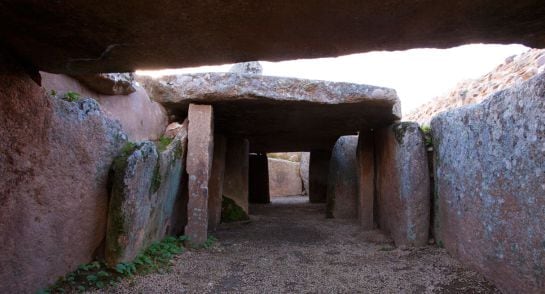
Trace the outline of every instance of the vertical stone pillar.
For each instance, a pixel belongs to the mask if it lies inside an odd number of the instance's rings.
[[[358,215],[357,209],[358,205],[358,185],[356,151],[357,150],[358,136],[344,136],[339,138],[334,147],[332,152],[328,177],[327,196],[327,216],[337,218],[352,218],[356,219]]]
[[[208,218],[208,205],[209,183],[213,158],[213,110],[211,105],[200,105],[190,104],[188,112],[188,122],[189,120],[188,134],[187,172],[189,176],[188,185],[189,196],[187,208],[188,210],[188,218],[185,233],[189,238],[191,243],[195,245],[202,244],[207,240]]]
[[[380,229],[391,234],[396,245],[415,246],[425,246],[428,241],[430,218],[430,189],[429,174],[424,136],[417,123],[409,122],[402,122],[376,130],[374,134],[374,138],[376,149],[376,199],[378,206],[378,224]]]
[[[223,192],[223,196],[234,202],[246,215],[248,212],[248,193],[249,159],[249,143],[247,139],[233,138],[228,138],[227,143],[227,147],[225,163],[225,170]]]
[[[208,229],[211,231],[215,231],[221,220],[221,210],[223,191],[223,187],[225,167],[225,159],[227,142],[225,136],[218,134],[214,134],[214,151],[211,175],[210,179],[209,188],[208,211]]]
[[[329,169],[329,164],[331,155],[331,151],[315,150],[310,153],[309,174],[309,201],[312,203],[326,203],[327,185]]]
[[[266,154],[250,154],[249,159],[249,203],[260,203],[265,204],[270,203],[269,182],[268,159]]]
[[[361,225],[364,230],[370,230],[374,228],[374,208],[375,180],[374,144],[373,131],[361,131],[359,134],[357,150],[358,176],[358,218]]]

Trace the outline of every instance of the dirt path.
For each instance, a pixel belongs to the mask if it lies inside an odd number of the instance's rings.
[[[390,239],[376,231],[364,232],[352,221],[324,219],[324,205],[301,203],[302,197],[290,197],[277,204],[252,206],[252,221],[248,223],[224,225],[214,235],[220,240],[211,250],[189,251],[176,258],[175,264],[169,272],[139,277],[124,282],[113,289],[107,289],[106,293],[499,293],[479,275],[463,268],[442,249],[431,247],[416,249],[394,249]]]

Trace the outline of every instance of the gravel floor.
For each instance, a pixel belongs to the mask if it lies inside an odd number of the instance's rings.
[[[222,225],[214,235],[220,240],[212,249],[188,251],[177,257],[172,268],[166,272],[136,277],[125,281],[115,287],[101,291],[107,293],[500,293],[477,273],[463,268],[443,250],[432,246],[417,249],[394,248],[390,239],[378,231],[364,232],[354,223],[347,220],[325,219],[324,205],[308,204],[303,197],[289,197],[276,200],[273,204],[251,206],[251,222]]]

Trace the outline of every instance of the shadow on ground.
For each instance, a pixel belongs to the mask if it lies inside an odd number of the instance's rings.
[[[133,278],[105,291],[111,293],[327,293],[500,293],[476,272],[465,269],[442,249],[431,246],[416,249],[406,248],[394,248],[391,240],[379,231],[364,232],[351,220],[325,219],[324,205],[307,203],[304,197],[296,196],[277,200],[271,204],[250,206],[251,221],[243,223],[223,224],[214,234],[220,241],[212,248],[207,250],[189,251],[177,257],[172,268],[166,272]]]

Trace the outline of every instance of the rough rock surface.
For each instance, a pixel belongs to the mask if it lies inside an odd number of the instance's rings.
[[[208,222],[208,208],[209,186],[214,153],[214,118],[213,107],[209,105],[202,105],[190,104],[188,114],[188,138],[187,171],[189,176],[188,185],[189,197],[187,207],[188,214],[187,224],[185,228],[185,234],[193,245],[201,245],[207,240]]]
[[[85,85],[90,89],[100,94],[109,95],[128,95],[136,91],[136,87],[134,77],[134,73],[130,72],[128,73],[102,73],[94,74],[74,75],[73,77],[78,80]]]
[[[246,138],[250,141],[251,152],[257,153],[327,149],[334,145],[339,136],[356,134],[359,130],[371,127],[385,126],[400,118],[400,104],[395,90],[367,85],[253,75],[243,75],[231,73],[202,73],[185,75],[166,76],[159,79],[145,78],[139,79],[152,98],[166,107],[172,115],[186,117],[188,104],[192,103],[213,104],[215,111],[215,120],[217,124],[217,131],[228,136],[238,136]]]
[[[545,283],[545,168],[545,72],[513,88],[497,92],[482,103],[445,112],[432,119],[432,128],[436,161],[436,238],[452,254],[465,263],[480,271],[503,291],[507,293],[542,293]]]
[[[520,55],[507,58],[503,63],[490,72],[475,80],[467,80],[461,82],[445,96],[436,98],[432,101],[421,106],[414,111],[403,117],[404,120],[412,121],[416,121],[422,124],[429,124],[433,116],[443,111],[466,105],[475,104],[480,102],[487,98],[490,94],[513,86],[521,83],[545,71],[545,50],[541,49],[532,49]]]
[[[279,153],[267,153],[268,158],[273,158],[291,161],[294,162],[301,162],[302,152],[281,152]]]
[[[246,213],[248,213],[248,203],[249,159],[249,145],[247,139],[233,138],[227,138],[227,147],[225,163],[225,169],[223,191],[223,197],[231,200]]]
[[[129,95],[118,95],[114,96],[98,94],[81,83],[72,77],[41,72],[42,81],[42,85],[48,92],[55,91],[58,96],[62,97],[68,92],[74,92],[86,97],[91,97],[98,101],[103,112],[112,119],[118,120],[131,141],[158,140],[165,130],[168,120],[165,109],[158,103],[151,101],[145,90],[141,87],[137,86],[135,92]]]
[[[215,231],[221,220],[221,213],[223,193],[223,186],[225,171],[225,162],[227,143],[226,137],[215,132],[214,137],[214,151],[211,174],[209,183],[208,216],[208,229],[211,231]]]
[[[302,152],[301,154],[300,167],[300,175],[303,182],[303,195],[308,195],[309,193],[309,172],[310,156],[310,152]]]
[[[358,218],[363,230],[370,230],[375,228],[375,204],[375,184],[376,180],[375,175],[375,148],[374,135],[372,131],[361,131],[358,136],[357,156],[358,172]]]
[[[241,74],[246,74],[261,75],[263,71],[263,68],[259,62],[253,61],[254,62],[250,62],[238,63],[232,66],[229,72]]]
[[[269,175],[269,184],[270,196],[272,197],[291,196],[302,195],[303,189],[302,184],[302,180],[300,176],[300,163],[280,159],[270,158],[268,159]]]
[[[331,156],[327,186],[327,216],[335,218],[357,218],[358,214],[358,186],[357,165],[356,154],[358,142],[358,136],[344,136],[339,138],[333,149]]]
[[[430,218],[430,182],[425,143],[423,134],[417,123],[403,122],[375,131],[376,161],[376,187],[378,211],[378,224],[380,229],[391,234],[396,246],[424,246],[428,242]]]
[[[62,1],[11,0],[0,2],[0,39],[20,56],[41,69],[56,73],[126,72],[142,69],[173,68],[259,60],[288,60],[300,58],[328,57],[379,50],[399,50],[413,48],[446,48],[469,43],[521,43],[535,48],[544,47],[545,8],[539,0],[506,1],[473,0],[453,1],[431,0],[408,3],[402,0],[370,0],[366,1],[350,0],[332,2],[328,0],[273,1],[199,1],[143,0],[129,4],[121,0],[100,0],[96,1],[74,0],[68,5]]]
[[[182,173],[185,167],[184,158],[187,146],[187,125],[184,125],[171,143],[162,150],[158,150],[154,143],[147,141],[138,144],[128,143],[124,149],[124,153],[114,161],[112,187],[110,197],[106,243],[106,261],[113,266],[120,262],[131,262],[140,251],[156,241],[160,240],[166,235],[171,233],[171,228],[177,226],[172,222],[176,219],[172,217],[175,203],[182,194],[180,185]]]
[[[127,139],[119,125],[106,117],[94,100],[86,98],[76,102],[69,102],[47,95],[5,52],[0,52],[0,139],[0,216],[0,293],[33,293],[82,264],[91,261],[105,236],[108,205],[108,172],[112,161]]]

